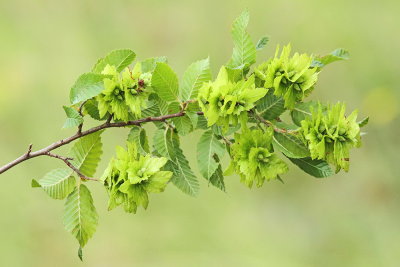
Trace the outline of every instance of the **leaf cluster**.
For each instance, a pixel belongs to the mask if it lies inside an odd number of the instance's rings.
[[[138,206],[148,207],[150,193],[161,193],[171,184],[190,196],[199,195],[200,183],[181,145],[181,139],[188,135],[194,140],[195,136],[192,132],[201,132],[197,145],[190,147],[197,152],[197,169],[208,184],[226,192],[225,176],[235,174],[240,175],[240,181],[249,187],[262,187],[267,181],[282,180],[282,176],[289,171],[290,163],[311,176],[321,178],[333,175],[331,165],[335,166],[337,173],[340,169],[349,170],[350,149],[361,144],[360,128],[366,125],[368,119],[356,123],[357,111],[346,117],[344,104],[331,105],[313,101],[307,101],[307,97],[315,90],[319,75],[326,65],[339,60],[348,59],[348,52],[341,48],[324,57],[295,52],[292,56],[289,44],[269,59],[261,59],[257,65],[257,52],[267,45],[269,38],[263,37],[255,44],[247,30],[250,15],[246,10],[234,22],[232,27],[233,51],[232,56],[213,80],[209,58],[193,62],[186,70],[180,80],[164,56],[135,61],[137,55],[129,49],[117,50],[98,60],[91,71],[80,75],[70,91],[70,105],[64,107],[67,119],[63,127],[78,127],[77,135],[82,134],[82,127],[87,120],[106,121],[91,134],[83,136],[73,145],[66,161],[72,163],[72,168],[53,169],[41,179],[32,181],[32,186],[41,188],[53,199],[65,199],[64,226],[79,242],[79,256],[82,257],[82,249],[95,232],[98,221],[98,216],[85,177],[93,177],[102,155],[101,135],[104,129],[115,127],[130,127],[125,147],[116,147],[116,156],[111,159],[101,179],[93,179],[102,184],[109,197],[108,210],[121,206],[127,213],[136,213]],[[144,122],[152,122],[155,127],[149,131]],[[290,114],[289,119],[283,122],[286,113]],[[224,167],[225,160],[230,162]]]

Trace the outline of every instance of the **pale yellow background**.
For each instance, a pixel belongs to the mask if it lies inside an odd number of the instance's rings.
[[[106,212],[106,193],[99,184],[90,184],[100,216],[98,231],[84,250],[85,262],[81,263],[76,255],[77,241],[63,229],[62,220],[63,201],[51,200],[42,190],[29,188],[31,179],[40,177],[52,168],[62,166],[56,159],[38,158],[22,164],[0,176],[0,266],[97,266],[364,266],[399,266],[400,251],[399,108],[399,50],[400,2],[395,0],[277,1],[213,1],[209,0],[153,1],[88,1],[0,0],[0,164],[10,161],[25,151],[30,142],[37,149],[74,132],[61,129],[65,116],[61,107],[68,103],[69,89],[78,75],[89,70],[98,58],[116,48],[132,48],[140,58],[165,55],[179,76],[192,61],[210,56],[214,74],[231,55],[230,23],[247,6],[251,13],[250,31],[255,41],[266,33],[272,38],[268,46],[260,55],[261,60],[273,54],[276,45],[291,42],[294,49],[307,53],[325,54],[340,46],[351,51],[351,60],[330,65],[322,72],[313,98],[334,102],[343,99],[351,109],[358,107],[362,116],[370,115],[371,121],[361,149],[352,152],[350,172],[319,180],[301,173],[294,167],[284,176],[285,184],[277,182],[266,183],[263,188],[250,190],[240,183],[236,176],[226,178],[228,193],[224,194],[211,187],[201,178],[201,193],[198,198],[190,198],[170,185],[164,194],[152,195],[147,213],[140,209],[137,215],[124,214],[121,210]],[[105,154],[99,170],[99,175],[114,151],[114,144],[123,144],[128,130],[112,129],[105,134]],[[185,151],[197,173],[194,148],[199,136],[194,134],[183,141]]]

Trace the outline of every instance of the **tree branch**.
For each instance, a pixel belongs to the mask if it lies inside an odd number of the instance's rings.
[[[32,152],[32,144],[29,146],[28,151],[16,159],[1,167],[0,168],[0,174],[25,161],[39,156],[50,156],[49,152],[60,147],[70,143],[82,137],[96,132],[108,128],[114,128],[130,126],[139,126],[144,123],[156,121],[164,121],[171,118],[180,117],[185,115],[185,111],[179,111],[181,112],[155,117],[148,117],[137,120],[124,122],[118,122],[110,123],[111,119],[102,124],[82,132],[78,132],[74,135],[64,139],[58,141],[46,147],[36,151]],[[202,115],[202,112],[197,112],[198,115]]]

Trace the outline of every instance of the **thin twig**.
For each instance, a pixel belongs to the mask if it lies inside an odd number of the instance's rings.
[[[289,130],[276,127],[271,121],[265,119],[254,111],[250,111],[254,118],[266,125],[269,126],[273,127],[274,131],[280,133],[296,133],[296,131],[294,130]]]
[[[67,157],[65,157],[60,155],[54,154],[50,152],[48,152],[44,155],[62,160],[65,164],[75,172],[76,172],[81,179],[84,180],[99,181],[98,179],[94,178],[88,177],[85,175],[70,162],[70,161],[74,159]]]
[[[60,147],[70,143],[80,138],[85,136],[107,128],[112,128],[125,127],[134,125],[139,126],[144,123],[156,121],[164,121],[172,118],[184,116],[186,112],[180,112],[161,116],[153,117],[148,117],[136,120],[124,122],[117,122],[111,123],[111,117],[104,123],[92,128],[64,139],[58,141],[46,147],[39,150],[33,152],[29,151],[25,153],[21,156],[5,165],[0,168],[0,174],[25,161],[36,157],[45,155],[49,152]],[[203,113],[199,112],[197,113],[200,115]]]

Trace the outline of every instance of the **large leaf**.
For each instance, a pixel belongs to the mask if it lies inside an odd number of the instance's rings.
[[[317,159],[313,160],[310,158],[299,158],[297,159],[293,158],[289,158],[290,162],[291,161],[301,169],[305,172],[313,176],[318,178],[322,178],[331,176],[335,173],[334,172],[326,161],[321,160],[317,160]]]
[[[199,88],[207,81],[211,80],[211,73],[210,69],[209,58],[192,63],[189,67],[188,67],[183,76],[180,91],[181,100],[186,101],[190,99],[193,99],[197,97]]]
[[[234,22],[232,28],[232,36],[234,44],[233,55],[232,53],[232,58],[228,65],[232,68],[240,68],[245,70],[249,68],[256,60],[256,47],[252,41],[250,36],[246,31],[247,26],[249,21],[249,11],[244,11]]]
[[[170,66],[165,63],[158,62],[156,67],[152,76],[151,84],[154,90],[160,98],[166,101],[173,101],[178,100],[178,96],[179,92],[178,87],[178,79],[174,71],[170,67]]]
[[[286,155],[287,157],[294,158],[304,158],[310,156],[309,150],[308,149],[304,142],[298,137],[293,134],[275,132],[273,138],[273,145],[276,150],[280,151]]]
[[[142,128],[137,126],[134,126],[130,131],[128,137],[128,141],[136,143],[138,150],[139,153],[143,155],[145,155],[149,153],[150,152],[149,147],[148,140],[145,129]]]
[[[96,73],[101,73],[107,65],[115,66],[118,72],[120,72],[126,67],[132,63],[136,56],[136,54],[131,50],[127,49],[123,49],[121,50],[115,50],[111,52],[105,57],[101,59],[98,60],[98,61],[93,68],[93,72]]]
[[[85,73],[80,76],[72,87],[70,91],[70,103],[75,104],[85,101],[100,94],[104,89],[103,79],[110,76],[100,74],[92,73]]]
[[[46,174],[43,178],[38,181],[34,180],[37,183],[33,183],[37,186],[34,187],[41,186],[45,192],[51,197],[55,199],[63,199],[69,195],[73,190],[75,186],[76,182],[75,178],[72,175],[73,171],[69,169],[55,169]]]
[[[256,106],[257,110],[264,119],[268,120],[272,120],[277,118],[286,110],[284,107],[284,102],[283,98],[275,96],[272,91],[269,91],[263,98],[258,101],[257,102]]]
[[[204,132],[199,141],[197,147],[197,160],[200,172],[205,179],[209,180],[211,176],[215,173],[220,164],[216,159],[215,156],[218,158],[222,158],[225,152],[225,145],[219,141],[217,137],[213,132],[214,131],[209,130],[209,131]]]
[[[92,134],[83,137],[78,140],[74,145],[71,150],[69,154],[73,159],[72,164],[77,168],[85,175],[90,177],[94,175],[102,154],[102,145],[100,136],[103,131],[99,131]]]
[[[67,128],[79,126],[84,121],[82,117],[77,110],[71,107],[63,106],[63,108],[67,116],[67,119],[64,124],[63,128]]]
[[[98,215],[95,207],[93,201],[91,194],[89,190],[84,184],[81,184],[75,188],[75,189],[68,197],[65,204],[63,222],[66,230],[72,234],[78,241],[81,248],[85,246],[88,241],[93,235],[95,233],[98,222]]]
[[[349,59],[349,53],[347,50],[340,48],[335,50],[329,54],[325,56],[320,57],[316,57],[313,61],[311,65],[313,67],[318,67],[320,68],[325,66],[336,61],[345,60]]]

